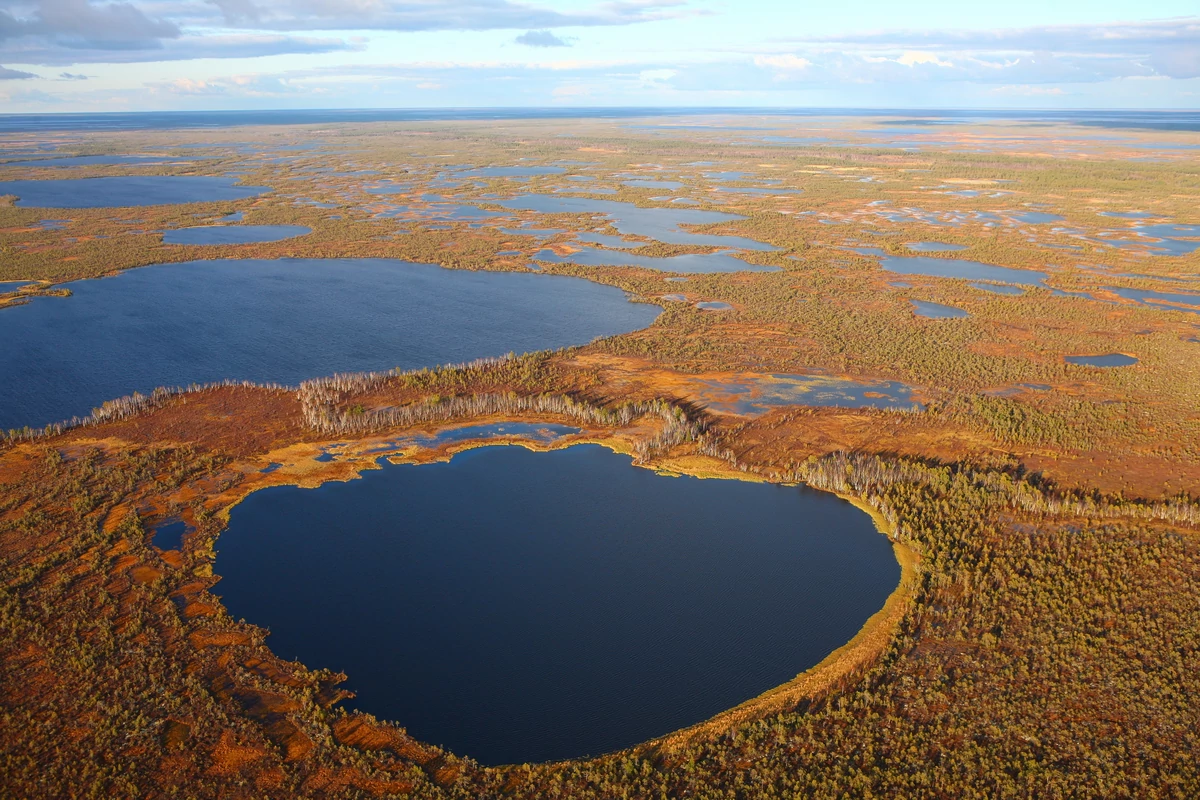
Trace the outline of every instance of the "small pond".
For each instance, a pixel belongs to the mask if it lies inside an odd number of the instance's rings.
[[[1138,359],[1134,356],[1118,353],[1096,355],[1075,355],[1067,356],[1063,359],[1070,364],[1108,368],[1115,367],[1128,366],[1138,363]]]
[[[951,306],[928,301],[909,300],[914,308],[914,312],[917,316],[934,319],[950,319],[965,318],[969,316],[967,311]]]
[[[970,280],[1025,285],[1043,286],[1047,274],[1039,271],[1010,268],[968,260],[922,256],[888,256],[879,248],[858,247],[850,249],[859,254],[880,257],[881,266],[887,271],[900,274],[936,277],[961,278]]]
[[[127,207],[238,200],[270,192],[270,187],[237,185],[236,178],[193,176],[117,176],[76,179],[0,181],[0,195],[18,195],[17,206],[43,208],[74,208]]]
[[[656,180],[650,179],[636,179],[632,180],[623,181],[622,185],[632,188],[642,188],[668,190],[672,190],[681,188],[686,184],[676,181]]]
[[[175,550],[181,547],[183,537],[187,531],[187,524],[178,520],[161,524],[153,530],[152,545],[163,550]]]
[[[696,379],[687,382],[687,396],[717,411],[747,415],[761,414],[775,407],[797,405],[821,407],[872,408],[900,410],[920,409],[924,406],[915,399],[913,388],[903,383],[891,381],[862,381],[820,374],[747,374],[724,380]]]
[[[1028,224],[1044,224],[1061,221],[1065,218],[1060,215],[1037,211],[1019,211],[1015,212],[1009,212],[1009,216],[1016,221]]]
[[[216,588],[232,616],[270,628],[269,646],[281,657],[347,673],[352,706],[399,723],[416,737],[490,764],[552,760],[608,752],[693,724],[792,678],[849,640],[895,589],[900,573],[890,545],[866,514],[833,495],[802,488],[656,475],[595,444],[544,453],[513,447],[487,447],[458,454],[448,464],[386,465],[354,481],[328,483],[316,489],[277,486],[253,493],[233,509],[228,529],[217,543]]]

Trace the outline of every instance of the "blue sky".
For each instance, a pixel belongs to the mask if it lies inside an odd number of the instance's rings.
[[[1167,108],[1200,108],[1200,19],[1195,1],[1007,0],[991,4],[971,2],[779,2],[772,0],[243,0],[0,0],[0,112],[192,109],[537,106],[745,106]]]

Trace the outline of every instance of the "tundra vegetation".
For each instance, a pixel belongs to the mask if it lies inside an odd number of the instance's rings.
[[[745,217],[696,230],[755,238],[779,249],[739,255],[781,271],[673,276],[639,268],[540,263],[541,270],[613,284],[646,301],[682,293],[649,328],[576,348],[407,372],[317,377],[296,387],[217,383],[103,402],[89,419],[7,434],[0,447],[0,782],[12,796],[333,797],[1194,797],[1200,794],[1200,405],[1200,311],[1195,227],[1179,232],[1177,254],[1155,254],[1137,224],[1100,213],[1142,210],[1179,226],[1199,224],[1200,164],[1192,150],[1164,149],[1148,162],[1143,144],[1193,142],[1196,134],[1119,131],[1118,140],[1094,140],[1091,130],[984,123],[912,136],[917,151],[883,147],[852,119],[763,119],[780,136],[823,136],[831,141],[786,146],[718,128],[655,130],[596,120],[376,124],[211,131],[186,165],[38,168],[0,163],[0,180],[128,174],[227,174],[275,191],[239,202],[121,209],[36,209],[0,204],[0,279],[36,282],[0,295],[0,303],[67,302],[62,283],[152,264],[208,257],[397,256],[456,269],[524,270],[543,246],[566,252],[576,232],[621,233],[595,215],[508,212],[500,219],[453,219],[446,205],[497,211],[496,198],[560,190],[657,209],[680,197]],[[355,447],[407,431],[495,419],[566,422],[657,469],[811,485],[850,497],[872,511],[908,561],[905,584],[851,657],[834,657],[781,695],[769,694],[711,722],[615,754],[565,763],[488,767],[410,738],[402,724],[343,708],[342,677],[277,658],[264,629],[228,616],[211,565],[230,507],[249,492],[275,482],[344,479],[366,463],[314,463],[311,456],[332,444]],[[912,410],[786,406],[752,417],[713,412],[694,382],[763,374],[816,373],[910,384],[922,403]],[[929,255],[1045,272],[1045,283],[1013,296],[982,292],[963,279],[895,275],[849,246],[911,256],[907,243],[936,240],[969,248]],[[282,242],[208,247],[162,245],[160,230],[212,223],[240,210],[244,224],[307,224],[314,233]],[[196,134],[145,130],[82,137],[71,144],[79,154],[162,152]],[[594,181],[461,175],[466,167],[558,164]],[[178,551],[151,547],[151,527],[173,517],[190,524]],[[1137,365],[1106,369],[1068,364],[1067,354],[1135,354]],[[911,298],[966,309],[965,319],[926,320],[911,313]],[[629,236],[651,257],[718,251]],[[1127,300],[1113,288],[1169,292],[1177,299],[1154,305]],[[681,181],[674,191],[625,185],[635,179]],[[1063,221],[1022,223],[1017,212],[1056,213]],[[717,192],[720,187],[799,190],[801,194]],[[366,192],[390,179],[410,187],[393,195]],[[693,307],[703,299],[733,306],[717,314]],[[315,137],[326,152],[284,149]],[[704,172],[747,172],[731,181]],[[518,226],[562,231],[530,236]]]

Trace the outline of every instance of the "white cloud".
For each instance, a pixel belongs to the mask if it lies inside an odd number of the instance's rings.
[[[941,67],[954,67],[953,63],[949,61],[942,61],[935,53],[919,51],[905,51],[900,57],[896,59],[897,63],[910,67],[919,64],[932,64]]]
[[[803,70],[813,65],[809,59],[790,54],[784,54],[782,55],[772,55],[755,57],[754,64],[761,67],[771,67],[785,71]]]

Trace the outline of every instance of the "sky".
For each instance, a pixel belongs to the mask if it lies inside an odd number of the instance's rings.
[[[991,4],[961,0],[821,0],[332,0],[0,0],[0,113],[303,108],[702,106],[913,108],[1200,108],[1200,17],[1197,0],[1003,0]]]

